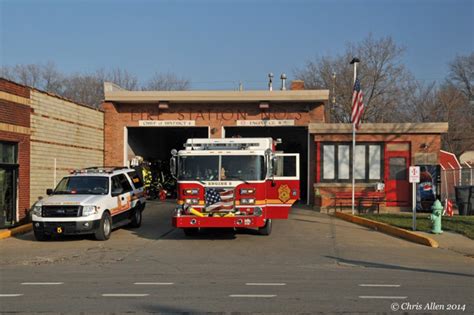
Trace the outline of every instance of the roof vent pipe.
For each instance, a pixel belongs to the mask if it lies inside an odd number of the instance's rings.
[[[268,87],[269,91],[272,91],[273,89],[272,83],[273,81],[273,75],[274,77],[273,73],[269,73],[268,75],[269,79]]]
[[[280,79],[281,77],[281,90],[286,90],[286,81],[287,77],[285,73],[282,73]]]

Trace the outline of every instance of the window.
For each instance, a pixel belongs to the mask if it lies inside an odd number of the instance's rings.
[[[13,143],[4,142],[0,142],[0,164],[16,164],[17,162],[17,144]]]
[[[136,171],[132,171],[134,172],[129,172],[128,174],[130,177],[133,183],[133,184],[137,189],[143,187],[143,183],[139,176],[138,175]]]
[[[391,157],[389,160],[389,179],[392,180],[406,180],[407,178],[407,172],[406,159],[403,157]]]
[[[383,158],[382,153],[382,144],[376,143],[360,143],[355,146],[355,162],[352,161],[352,143],[323,143],[321,146],[321,181],[325,181],[348,182],[352,180],[352,167],[355,166],[354,173],[356,181],[362,182],[379,181],[383,178],[382,169]]]
[[[82,194],[103,195],[108,193],[108,178],[103,176],[74,176],[70,177],[65,177],[60,181],[53,193],[58,195],[63,194]]]
[[[128,180],[124,174],[118,174],[120,175],[113,176],[112,179],[112,194],[114,195],[117,190],[122,190],[121,194],[126,193],[132,191],[132,188]]]

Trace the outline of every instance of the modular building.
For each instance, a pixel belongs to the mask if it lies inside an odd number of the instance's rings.
[[[32,204],[44,195],[47,188],[53,188],[64,175],[68,174],[70,170],[90,166],[103,166],[103,136],[104,114],[99,110],[67,100],[61,97],[7,80],[0,78],[0,228],[15,225],[27,220],[28,211]]]

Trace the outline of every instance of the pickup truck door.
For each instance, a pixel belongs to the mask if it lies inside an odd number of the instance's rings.
[[[273,177],[267,180],[267,206],[266,217],[270,219],[287,219],[291,207],[300,197],[300,193],[299,154],[289,153],[276,153],[272,164],[273,166]]]

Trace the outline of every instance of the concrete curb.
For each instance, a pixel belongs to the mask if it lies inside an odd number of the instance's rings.
[[[0,232],[0,239],[4,239],[12,236],[16,234],[24,233],[28,232],[32,230],[32,223],[28,223],[30,224],[27,224],[12,228],[2,232]]]
[[[392,226],[388,224],[379,222],[372,220],[367,219],[357,216],[340,212],[335,212],[333,215],[341,219],[367,227],[378,231],[416,243],[436,248],[440,247],[439,246],[438,242],[431,238],[423,236],[413,232],[407,230]]]

